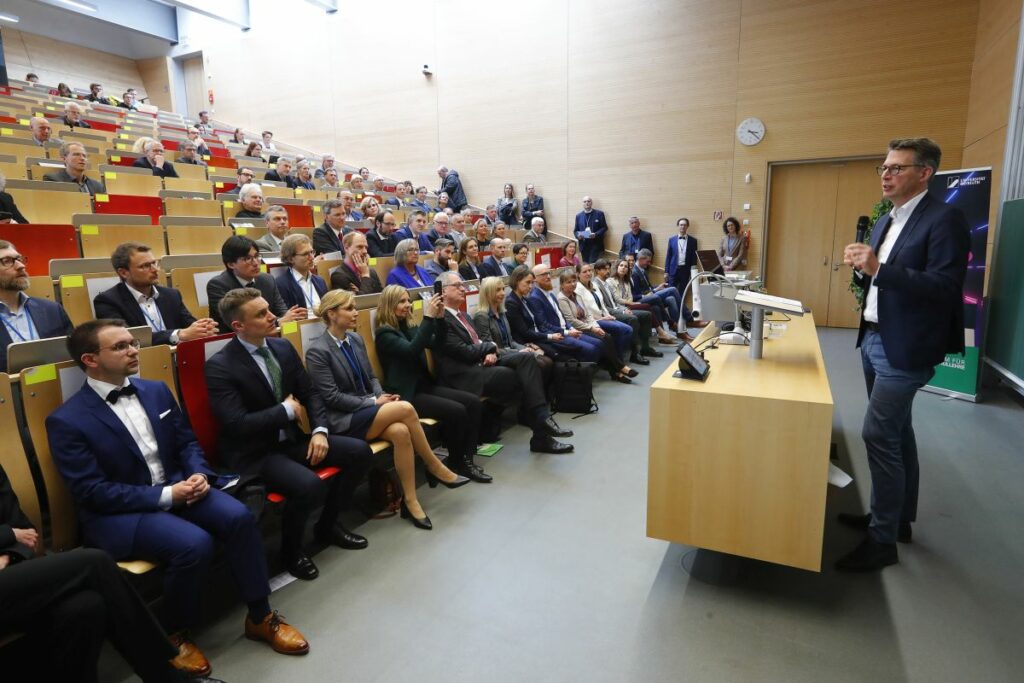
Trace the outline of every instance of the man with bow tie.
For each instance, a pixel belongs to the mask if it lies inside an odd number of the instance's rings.
[[[217,487],[229,484],[231,478],[219,475],[207,464],[198,442],[166,384],[131,377],[139,371],[138,344],[121,320],[102,319],[81,324],[70,334],[67,344],[71,357],[86,373],[85,385],[45,420],[52,455],[74,498],[86,545],[102,548],[116,559],[143,559],[164,563],[164,604],[167,626],[179,651],[175,665],[193,675],[208,676],[211,666],[187,632],[200,621],[202,588],[212,556],[214,539],[225,545],[225,554],[240,595],[249,607],[243,628],[247,638],[266,641],[282,654],[305,654],[310,647],[302,635],[270,609],[268,574],[261,537],[255,518],[243,504]]]

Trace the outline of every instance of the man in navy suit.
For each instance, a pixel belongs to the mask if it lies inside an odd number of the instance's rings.
[[[11,343],[68,335],[73,327],[67,314],[61,306],[45,299],[30,297],[25,294],[30,284],[26,268],[26,258],[19,253],[13,244],[5,240],[0,240],[0,372],[7,372],[7,349]]]
[[[240,594],[249,607],[243,630],[248,638],[266,640],[275,650],[287,654],[303,654],[309,650],[306,640],[271,611],[268,599],[270,591],[264,551],[257,522],[246,506],[218,488],[230,484],[229,476],[220,476],[210,468],[171,391],[163,383],[132,378],[139,370],[138,345],[121,320],[100,319],[77,326],[68,339],[69,354],[87,375],[86,384],[45,420],[52,455],[74,499],[86,544],[106,550],[114,559],[137,558],[163,562],[166,620],[182,664],[191,674],[207,676],[211,668],[208,661],[190,640],[186,629],[199,624],[203,583],[213,554],[213,538],[225,543],[227,559]]]
[[[210,336],[217,333],[217,323],[210,318],[197,319],[185,308],[179,290],[158,285],[160,274],[160,263],[148,246],[138,242],[128,242],[118,245],[111,258],[112,265],[122,280],[119,284],[97,295],[93,301],[96,318],[108,318],[121,319],[133,327],[148,325],[153,331],[153,343],[176,345],[180,342]]]
[[[586,195],[583,199],[583,210],[576,214],[575,221],[574,234],[580,245],[580,253],[584,262],[592,263],[602,256],[604,247],[604,237],[608,228],[604,213],[599,210],[593,208],[593,199]]]
[[[559,350],[583,362],[598,362],[602,355],[602,343],[600,339],[586,335],[574,328],[565,321],[558,306],[554,292],[550,266],[539,264],[533,267],[535,285],[525,301],[533,314],[537,328],[551,340],[561,344]]]
[[[276,318],[267,301],[252,287],[230,290],[220,302],[220,314],[237,336],[204,364],[211,406],[220,426],[220,454],[229,467],[246,474],[259,475],[270,488],[286,496],[282,525],[281,555],[284,565],[295,577],[309,581],[318,577],[318,569],[302,548],[307,519],[317,507],[324,506],[314,532],[319,541],[351,549],[366,548],[366,539],[345,529],[338,520],[339,512],[351,502],[353,491],[368,469],[373,455],[365,441],[348,437],[328,435],[328,415],[321,397],[315,390],[299,356],[289,342],[276,337]],[[340,473],[323,482],[312,468],[339,467]],[[297,424],[304,410],[309,419],[312,436],[306,435]]]
[[[433,244],[430,240],[425,232],[427,224],[426,212],[417,209],[407,216],[407,225],[401,228],[394,233],[396,244],[405,239],[416,239],[420,253],[429,253],[433,251]]]
[[[697,265],[697,238],[688,235],[689,219],[685,217],[680,217],[677,222],[678,234],[669,238],[665,264],[666,281],[682,293],[691,278],[691,269]]]
[[[915,392],[932,379],[935,366],[943,361],[947,353],[964,352],[963,286],[970,249],[969,224],[961,211],[928,194],[928,183],[940,164],[941,148],[927,137],[891,140],[885,163],[878,168],[883,196],[891,201],[894,209],[879,218],[872,230],[871,245],[855,243],[844,248],[844,263],[853,266],[866,293],[858,336],[869,400],[862,431],[872,477],[871,512],[866,515],[840,514],[840,522],[866,530],[867,535],[860,545],[836,563],[841,571],[873,571],[898,562],[896,541],[910,542],[916,516],[919,476],[918,456],[911,415]]]
[[[305,309],[308,315],[313,313],[328,289],[325,281],[315,271],[316,256],[308,236],[296,233],[285,238],[281,245],[280,257],[286,267],[277,269],[278,273],[275,275],[277,287],[286,306]]]
[[[652,235],[648,232],[641,229],[640,220],[636,215],[629,218],[629,232],[624,234],[622,240],[619,252],[619,259],[625,259],[627,255],[631,254],[635,257],[641,249],[646,249],[654,253],[654,245]]]
[[[504,277],[510,275],[512,270],[504,261],[512,240],[503,239],[499,237],[492,240],[490,244],[491,254],[485,258],[480,268],[484,276]]]

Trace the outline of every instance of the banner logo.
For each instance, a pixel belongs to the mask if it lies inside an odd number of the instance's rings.
[[[947,179],[947,189],[953,189],[959,186],[960,182],[960,176],[953,176],[948,178]]]

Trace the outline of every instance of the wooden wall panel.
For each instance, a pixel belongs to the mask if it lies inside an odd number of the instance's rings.
[[[163,110],[172,111],[173,105],[170,85],[171,81],[171,60],[166,57],[158,57],[149,59],[137,60],[136,63],[145,92],[149,93],[148,103],[156,106]]]
[[[90,82],[101,82],[107,94],[119,97],[129,87],[135,87],[143,98],[148,94],[134,60],[10,28],[4,26],[4,52],[9,74],[14,78],[23,79],[26,73],[31,71],[38,75],[42,83],[56,86],[57,82],[66,82],[73,88],[87,89]]]

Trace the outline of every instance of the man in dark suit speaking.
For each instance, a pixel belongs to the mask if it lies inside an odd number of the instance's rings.
[[[969,226],[963,213],[927,193],[928,182],[939,166],[942,150],[928,138],[891,140],[884,165],[878,167],[883,195],[893,202],[893,209],[874,224],[870,245],[855,243],[845,247],[844,262],[856,268],[856,276],[866,292],[858,336],[869,399],[862,431],[872,477],[871,512],[867,515],[840,515],[840,522],[867,530],[865,541],[836,563],[841,571],[873,571],[898,562],[896,541],[909,542],[917,505],[919,474],[916,444],[911,418],[912,404],[916,391],[929,381],[947,353],[964,352],[964,327],[962,292],[970,246]]]
[[[124,319],[129,326],[149,326],[153,331],[153,343],[175,345],[182,341],[206,337],[217,333],[217,323],[211,318],[196,319],[187,309],[178,290],[157,285],[160,277],[160,263],[148,246],[137,242],[128,242],[118,245],[111,258],[112,265],[122,280],[119,284],[95,296],[94,303],[96,318]]]

